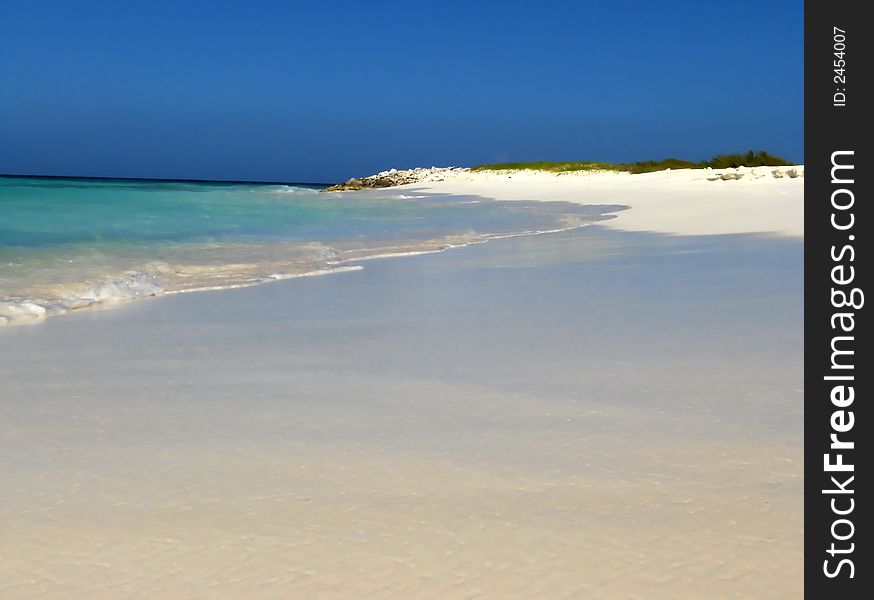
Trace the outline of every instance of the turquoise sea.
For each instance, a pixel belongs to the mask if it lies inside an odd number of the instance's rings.
[[[521,235],[577,227],[603,218],[609,207],[590,207],[560,203],[498,202],[474,197],[428,195],[399,189],[323,193],[321,186],[173,181],[0,177],[0,324],[58,314],[90,306],[164,294],[245,286],[287,278],[361,268],[360,261],[377,256],[437,251],[459,245],[482,242],[498,236]]]

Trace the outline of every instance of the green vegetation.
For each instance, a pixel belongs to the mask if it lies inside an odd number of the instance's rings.
[[[772,155],[765,151],[760,151],[756,152],[751,150],[742,155],[736,154],[718,155],[711,160],[703,162],[701,166],[715,168],[735,168],[741,166],[753,167],[760,166],[790,166],[792,163],[780,157]]]
[[[541,161],[537,162],[501,163],[475,166],[470,169],[474,171],[497,170],[536,170],[556,172],[589,171],[618,170],[623,170],[622,165],[603,162],[590,162],[586,161],[578,162],[556,162]]]
[[[658,161],[643,161],[631,163],[613,163],[585,161],[573,162],[551,162],[545,161],[489,164],[472,167],[471,171],[506,170],[536,170],[556,172],[595,171],[620,171],[634,174],[658,171],[669,169],[702,168],[710,167],[717,169],[727,168],[769,166],[789,166],[791,162],[764,151],[749,151],[743,154],[730,154],[718,155],[708,161],[692,162],[675,158],[669,158]]]
[[[642,161],[623,165],[627,171],[633,174],[659,171],[669,169],[703,168],[704,165],[674,158],[669,158],[659,161]]]

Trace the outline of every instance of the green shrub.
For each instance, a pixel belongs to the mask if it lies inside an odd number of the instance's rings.
[[[750,167],[767,166],[787,166],[793,164],[784,159],[773,155],[765,151],[754,151],[750,150],[743,154],[727,154],[719,155],[708,161],[704,161],[700,164],[705,167],[718,168],[736,168],[742,166]]]
[[[553,162],[547,161],[502,163],[473,166],[471,171],[522,170],[534,170],[554,172],[591,171],[620,171],[635,174],[652,172],[670,169],[703,168],[710,167],[715,169],[767,166],[788,166],[794,163],[764,151],[750,150],[743,154],[723,154],[706,161],[692,162],[676,158],[668,158],[657,161],[642,161],[631,163],[611,163],[592,161],[562,162]]]
[[[475,166],[470,169],[474,171],[497,170],[534,170],[556,172],[608,170],[617,170],[618,165],[602,162],[581,161],[573,162],[561,162],[540,161],[536,162],[524,162],[502,163]]]
[[[680,159],[672,158],[668,158],[660,161],[646,161],[631,163],[628,165],[626,170],[633,174],[644,173],[671,169],[699,168],[698,163],[694,163]]]

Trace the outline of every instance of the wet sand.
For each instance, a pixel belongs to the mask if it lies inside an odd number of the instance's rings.
[[[802,589],[802,242],[799,238],[758,235],[673,236],[625,232],[594,226],[564,233],[502,240],[425,256],[368,261],[361,271],[242,289],[157,299],[0,330],[0,456],[2,461],[0,595],[5,598],[290,598],[798,598]]]

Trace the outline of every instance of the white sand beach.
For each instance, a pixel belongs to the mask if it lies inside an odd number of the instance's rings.
[[[417,193],[476,195],[503,200],[528,200],[561,201],[583,204],[623,205],[634,209],[618,213],[617,219],[606,224],[617,229],[692,235],[762,232],[793,236],[803,236],[803,165],[787,167],[763,167],[728,169],[693,169],[667,170],[641,174],[614,171],[600,172],[581,171],[557,173],[528,170],[498,171],[474,171],[456,168],[419,169],[402,172],[419,181],[392,188]]]
[[[248,288],[144,300],[109,310],[90,310],[0,331],[0,447],[2,544],[0,548],[0,598],[584,598],[588,599],[799,598],[802,592],[802,177],[763,175],[710,181],[705,171],[675,171],[640,175],[469,174],[400,186],[402,194],[460,194],[506,200],[544,200],[630,206],[610,221],[562,233],[503,239],[429,255],[367,261],[363,269]]]

